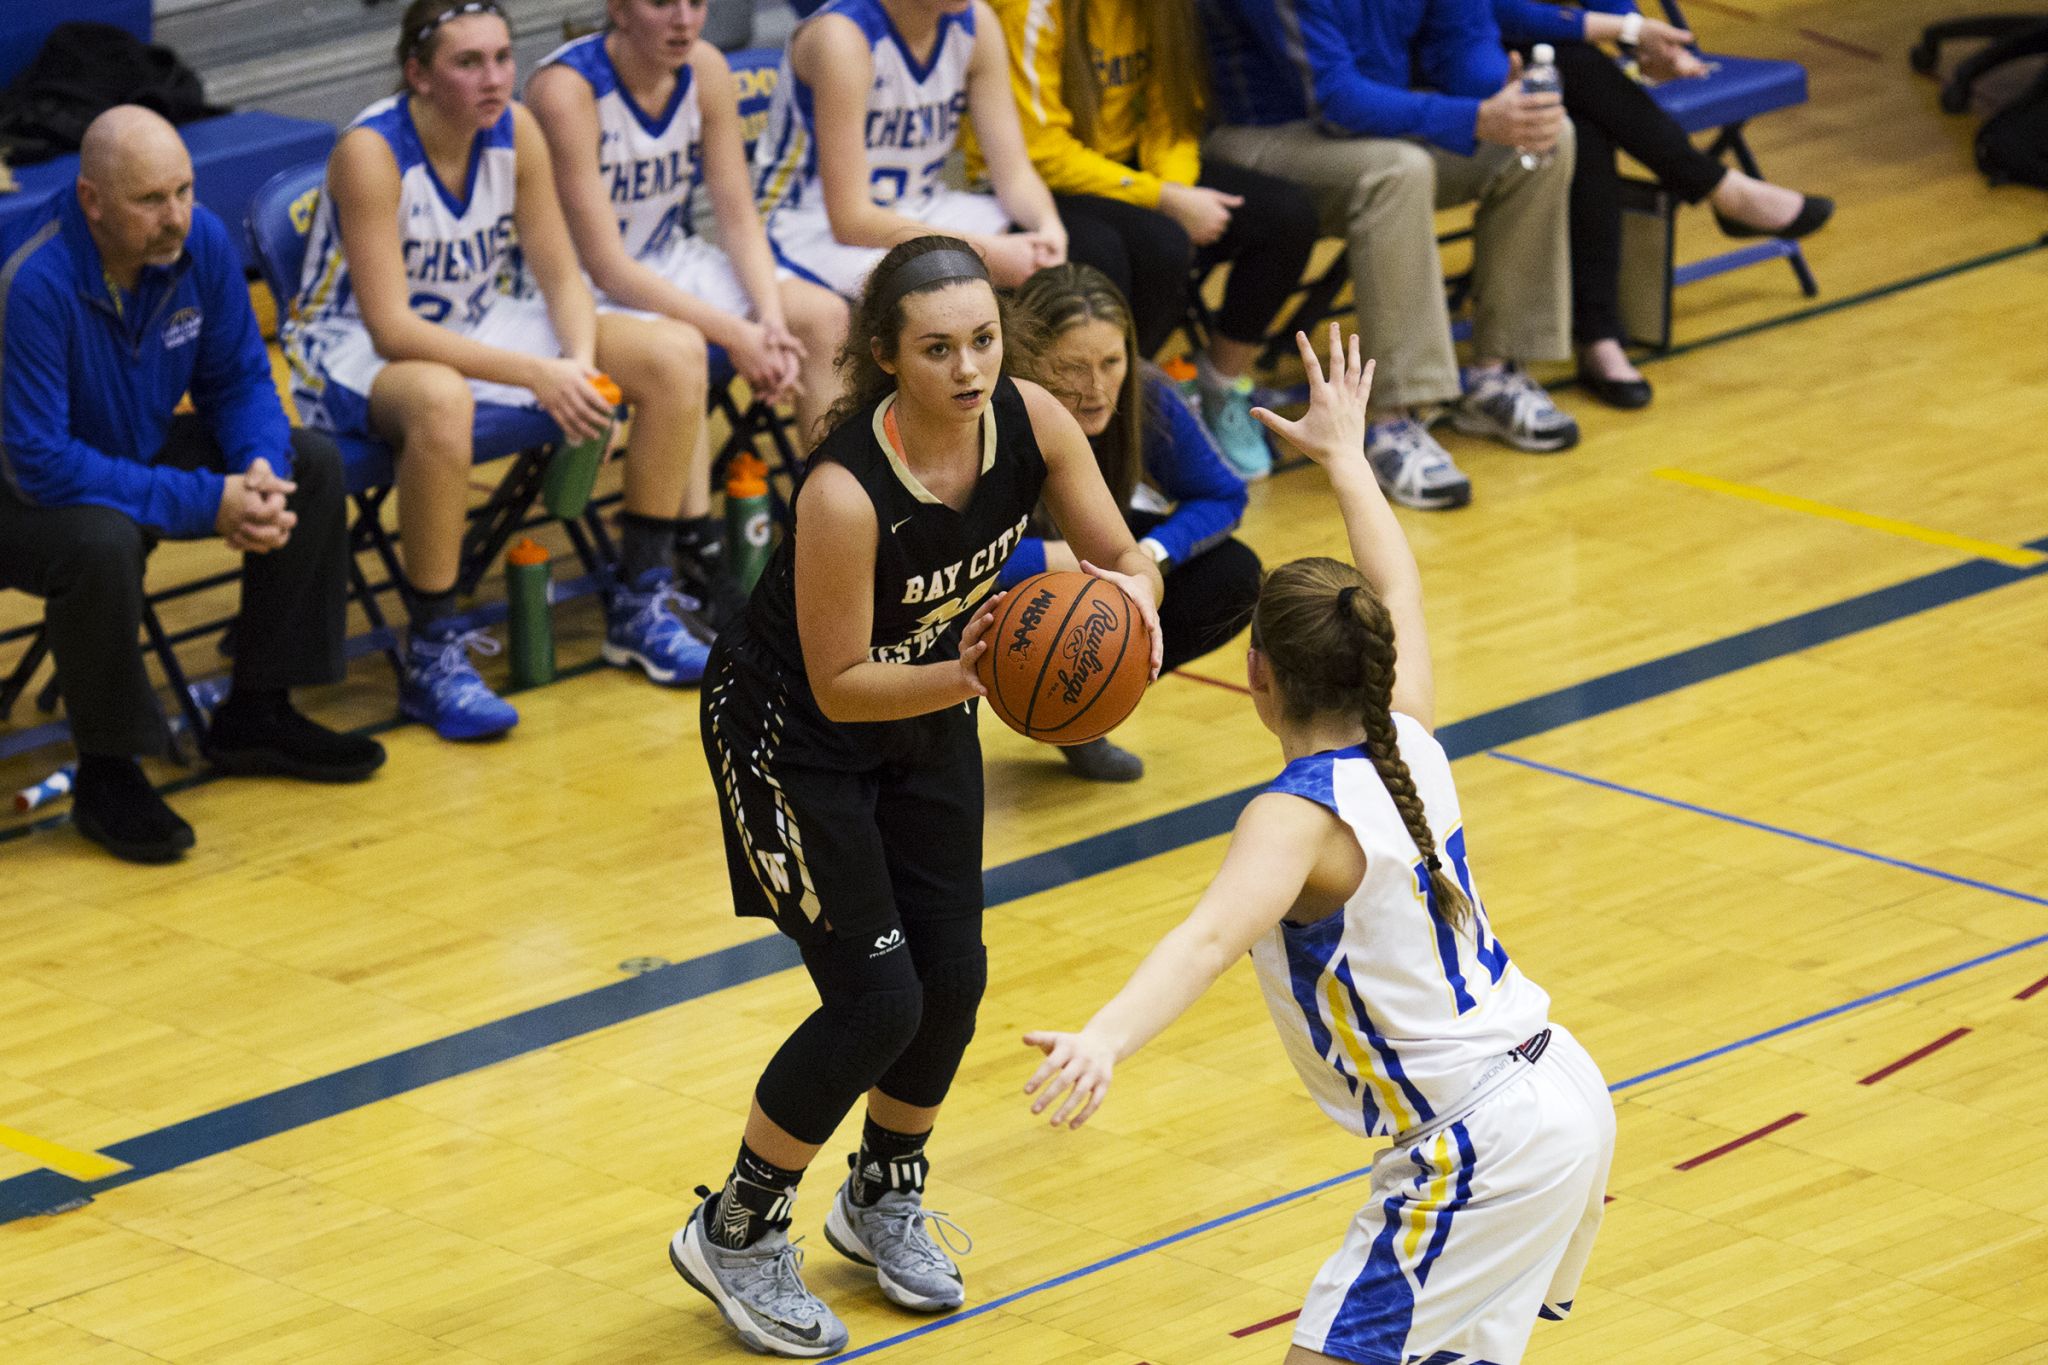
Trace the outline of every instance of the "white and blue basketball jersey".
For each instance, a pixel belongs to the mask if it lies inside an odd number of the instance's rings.
[[[1492,931],[1469,869],[1461,816],[1446,754],[1433,737],[1411,717],[1395,716],[1399,747],[1420,795],[1443,863],[1474,903],[1474,918],[1456,933],[1433,909],[1421,855],[1371,761],[1361,747],[1298,758],[1267,788],[1324,805],[1347,824],[1367,857],[1366,875],[1346,906],[1311,924],[1280,923],[1251,950],[1257,977],[1290,1058],[1316,1101],[1337,1123],[1366,1138],[1412,1133],[1450,1115],[1492,1063],[1546,1027],[1550,998],[1520,972]]]
[[[914,59],[879,0],[833,0],[806,23],[826,14],[839,15],[856,23],[870,44],[874,69],[865,124],[865,142],[871,177],[870,192],[875,204],[908,212],[941,189],[941,174],[954,148],[967,107],[966,84],[974,43],[973,11],[942,15],[930,59],[921,63]],[[816,156],[814,92],[796,77],[786,55],[763,133],[756,147],[757,196],[763,216],[784,212],[825,212]]]
[[[701,175],[701,113],[693,69],[687,64],[678,70],[675,88],[665,108],[653,114],[641,108],[621,82],[600,33],[564,45],[543,60],[542,67],[559,64],[577,72],[592,88],[600,123],[599,165],[628,255],[640,261],[658,260],[693,229],[692,197]]]
[[[406,95],[395,95],[370,106],[345,131],[370,127],[389,144],[400,174],[400,227],[411,308],[424,319],[467,334],[477,330],[494,303],[509,293],[518,270],[515,221],[516,159],[513,111],[509,109],[473,139],[466,185],[450,189],[438,180],[419,138]],[[312,225],[292,332],[348,323],[362,326],[331,197],[323,193]]]

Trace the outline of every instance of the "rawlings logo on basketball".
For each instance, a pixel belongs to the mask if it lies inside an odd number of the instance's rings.
[[[1008,651],[1013,654],[1024,652],[1029,648],[1031,636],[1042,623],[1055,598],[1054,592],[1042,588],[1022,607],[1018,625],[1014,628]]]
[[[1062,700],[1069,705],[1077,704],[1089,679],[1105,670],[1101,657],[1101,647],[1105,636],[1122,625],[1120,615],[1106,602],[1098,599],[1091,602],[1087,616],[1063,642],[1062,652],[1070,662],[1070,666],[1061,668],[1056,674]]]

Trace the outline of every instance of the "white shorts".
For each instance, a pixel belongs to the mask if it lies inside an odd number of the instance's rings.
[[[1487,1095],[1471,1112],[1422,1141],[1389,1148],[1372,1166],[1370,1200],[1353,1220],[1341,1248],[1321,1269],[1309,1292],[1292,1340],[1304,1348],[1363,1365],[1518,1365],[1537,1316],[1560,1320],[1570,1311],[1600,1223],[1615,1131],[1612,1101],[1594,1061],[1566,1030],[1555,1024],[1538,1062],[1514,1064],[1520,1073]]]
[[[376,377],[388,363],[374,348],[368,329],[360,321],[337,319],[291,332],[285,354],[292,370],[293,393],[303,425],[345,434],[370,435],[369,396]],[[506,296],[495,300],[476,325],[462,329],[462,335],[485,345],[553,359],[562,353],[542,298],[535,296]],[[471,378],[468,383],[478,403],[537,409],[538,401],[529,389]]]
[[[872,268],[887,254],[885,249],[844,245],[834,237],[821,201],[815,208],[806,205],[794,210],[771,213],[766,230],[777,261],[801,278],[817,283],[848,299],[857,299]],[[893,210],[943,231],[988,234],[1006,233],[1014,224],[993,195],[967,192],[941,187],[919,203],[892,205]]]
[[[679,289],[722,312],[753,320],[759,312],[727,254],[713,242],[697,236],[681,237],[659,258],[641,261]],[[618,303],[593,287],[601,312],[651,319],[659,314]],[[779,278],[793,274],[785,269],[778,269]]]

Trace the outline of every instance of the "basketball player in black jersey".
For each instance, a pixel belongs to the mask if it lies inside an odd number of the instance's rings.
[[[803,1358],[834,1354],[847,1344],[846,1328],[803,1284],[786,1234],[796,1182],[858,1098],[868,1097],[862,1142],[825,1222],[832,1247],[875,1270],[884,1295],[900,1306],[935,1313],[964,1303],[960,1272],[925,1226],[952,1226],[922,1207],[926,1140],[972,1033],[987,970],[981,935],[983,787],[974,700],[985,693],[973,669],[993,620],[996,578],[1041,497],[1093,572],[1125,590],[1152,632],[1154,676],[1160,664],[1159,571],[1132,538],[1076,421],[1046,390],[1004,375],[1004,313],[978,255],[957,238],[930,236],[898,244],[871,274],[840,363],[848,382],[796,500],[795,525],[762,577],[740,622],[719,635],[703,686],[702,737],[719,798],[736,911],[769,918],[798,944],[822,1002],[772,1057],[757,1087],[734,1172],[671,1240],[670,1259],[756,1350]]]

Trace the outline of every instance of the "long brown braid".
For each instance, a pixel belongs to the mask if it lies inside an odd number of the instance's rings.
[[[1298,723],[1320,714],[1358,715],[1363,719],[1368,755],[1425,862],[1434,906],[1453,930],[1463,929],[1473,916],[1472,901],[1441,862],[1413,776],[1399,753],[1391,706],[1397,652],[1391,618],[1383,601],[1355,567],[1328,557],[1295,560],[1271,571],[1264,581],[1253,619],[1252,642],[1271,666],[1285,716]]]

